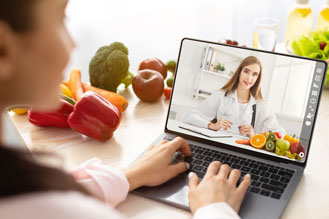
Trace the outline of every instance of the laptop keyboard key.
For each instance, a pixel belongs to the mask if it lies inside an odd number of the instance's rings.
[[[275,174],[273,174],[269,177],[274,180],[279,180],[280,176]]]
[[[276,199],[280,199],[281,198],[281,194],[276,193],[272,193],[271,197]]]
[[[257,193],[255,194],[259,193],[260,189],[258,188],[252,187],[250,190],[250,192]]]
[[[268,184],[262,184],[261,188],[272,191],[272,192],[276,192],[277,193],[282,194],[284,190],[281,188],[276,187]]]
[[[250,172],[251,169],[248,167],[244,166],[240,169],[243,171]]]
[[[191,163],[198,165],[200,165],[204,162],[201,160],[195,160]]]
[[[252,181],[251,185],[255,187],[259,187],[261,184],[261,183],[256,181]]]
[[[284,188],[282,189],[286,188],[287,184],[285,183],[279,182],[281,181],[272,180],[268,183],[271,185],[281,188]]]
[[[261,190],[260,194],[264,196],[269,196],[270,195],[270,191],[265,190]]]
[[[280,175],[284,177],[290,178],[294,175],[292,173],[281,170],[278,172],[278,175]]]
[[[251,175],[251,179],[257,181],[259,178],[259,176],[252,174]]]
[[[236,169],[240,169],[241,167],[241,166],[235,163],[232,165],[232,168]]]
[[[289,183],[290,179],[285,177],[281,177],[280,181],[284,183]]]
[[[208,167],[210,163],[206,161],[205,160],[202,164],[203,167],[208,168]]]
[[[259,181],[266,183],[268,183],[269,179],[262,177],[261,178]]]
[[[260,172],[259,170],[254,169],[250,171],[252,172],[250,173],[258,175]]]
[[[197,164],[194,168],[195,171],[202,171],[203,169],[203,167],[198,165]]]
[[[196,154],[196,159],[198,159],[202,160],[206,157],[205,156],[198,154],[197,156]]]
[[[210,162],[214,161],[214,158],[210,157],[207,157],[203,160]]]

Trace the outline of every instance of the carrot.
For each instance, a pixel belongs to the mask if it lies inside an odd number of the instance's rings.
[[[92,91],[97,93],[102,96],[118,108],[120,112],[124,112],[126,109],[128,105],[128,103],[126,99],[122,96],[116,93],[98,88],[87,84],[83,82],[82,81],[82,85],[84,92],[88,91]]]
[[[235,141],[237,142],[235,143],[239,144],[250,145],[250,139],[240,139]]]
[[[75,69],[77,68],[73,69],[72,69],[70,73],[70,78],[68,82],[68,86],[72,93],[73,98],[77,101],[78,100],[80,99],[84,92],[82,86],[81,77],[81,73],[80,69]]]

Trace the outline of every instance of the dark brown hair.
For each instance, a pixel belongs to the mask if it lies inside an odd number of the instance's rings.
[[[8,197],[10,196],[35,192],[48,191],[68,191],[73,190],[81,192],[85,194],[89,194],[86,189],[77,183],[73,177],[61,170],[40,164],[34,159],[31,153],[15,149],[10,149],[0,145],[0,174],[1,178],[0,183],[0,198]],[[42,154],[38,156],[46,156]]]
[[[0,183],[0,198],[27,193],[56,190],[59,191],[64,191],[73,190],[88,194],[85,188],[84,188],[76,182],[72,176],[58,169],[46,166],[39,163],[34,160],[32,154],[28,152],[10,149],[0,145],[0,174],[1,178]],[[36,4],[42,0],[0,0],[0,21],[8,24],[12,29],[18,33],[23,33],[33,29],[35,21],[33,16]]]
[[[260,70],[259,75],[254,85],[250,88],[250,92],[252,96],[258,100],[263,100],[260,83],[261,83],[262,75],[262,66],[260,61],[254,56],[248,56],[243,60],[237,68],[235,72],[228,82],[221,88],[221,90],[226,92],[226,94],[229,94],[233,92],[237,89],[239,82],[239,77],[243,68],[249,65],[255,64],[259,64]]]
[[[0,0],[1,4],[0,9],[0,21],[3,21],[7,23],[14,31],[19,32],[25,32],[33,28],[34,22],[34,18],[33,16],[35,7],[37,2],[42,0]]]

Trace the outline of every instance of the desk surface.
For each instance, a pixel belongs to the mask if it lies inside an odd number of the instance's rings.
[[[99,157],[106,164],[118,167],[123,167],[127,165],[139,155],[164,129],[164,125],[169,101],[161,98],[158,102],[152,104],[141,102],[136,98],[130,88],[122,93],[127,99],[129,103],[128,109],[123,115],[122,123],[111,140],[104,143],[82,136],[74,131],[69,129],[49,128],[43,128],[37,127],[29,123],[26,116],[16,115],[12,113],[8,114],[24,144],[30,150],[52,151],[63,157],[63,168],[69,168],[75,166],[88,159],[94,157]],[[303,177],[284,213],[282,218],[325,218],[329,216],[329,189],[326,188],[329,180],[329,175],[327,175],[329,163],[329,136],[328,132],[329,116],[329,90],[324,90],[313,138],[311,151],[309,157],[308,164]],[[131,194],[129,194],[127,200],[122,203],[118,206],[118,210],[130,218],[154,218],[155,214],[159,218],[190,218],[191,214],[183,210],[164,204]]]

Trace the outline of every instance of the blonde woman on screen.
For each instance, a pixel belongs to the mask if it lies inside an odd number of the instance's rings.
[[[264,101],[261,90],[262,68],[261,62],[254,56],[247,56],[240,64],[231,78],[221,89],[214,92],[195,109],[194,109],[184,118],[184,122],[192,125],[217,131],[222,130],[229,131],[235,129],[238,134],[252,136],[256,134],[271,130],[285,133],[285,131],[280,125],[275,115],[269,108],[266,102]]]

